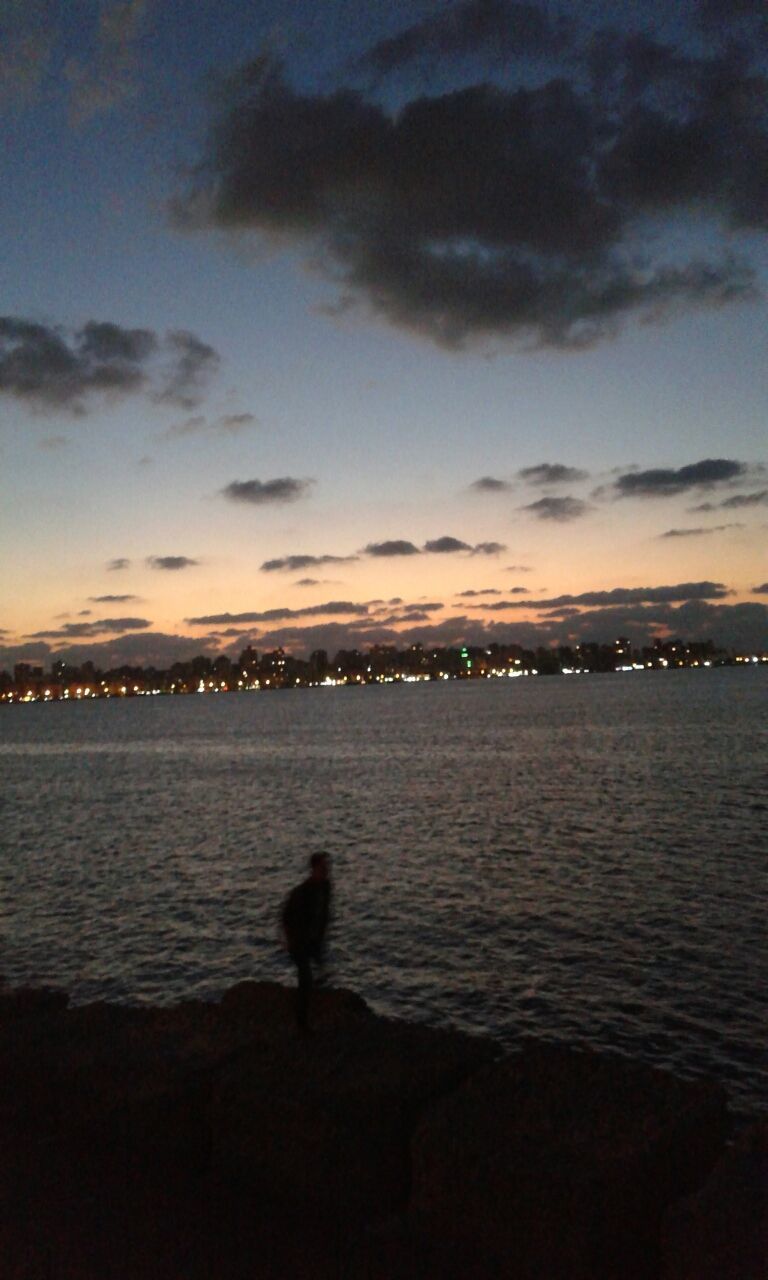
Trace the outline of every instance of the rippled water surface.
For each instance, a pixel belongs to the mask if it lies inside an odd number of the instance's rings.
[[[511,1044],[523,1033],[617,1049],[688,1074],[706,1072],[725,1082],[737,1110],[768,1108],[766,886],[768,875],[768,670],[718,670],[619,675],[22,706],[0,708],[0,970],[11,980],[56,982],[82,1000],[98,997],[135,1001],[214,996],[243,976],[292,979],[278,943],[278,906],[313,849],[328,848],[335,859],[335,917],[329,958],[332,981],[357,989],[377,1010],[492,1033]]]

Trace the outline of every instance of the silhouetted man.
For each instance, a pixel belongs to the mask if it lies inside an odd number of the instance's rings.
[[[290,892],[283,906],[282,923],[288,952],[297,967],[298,985],[296,1006],[297,1022],[301,1030],[307,1030],[310,993],[312,986],[312,962],[322,962],[324,940],[329,918],[331,893],[330,860],[326,853],[314,853],[309,860],[310,875]]]

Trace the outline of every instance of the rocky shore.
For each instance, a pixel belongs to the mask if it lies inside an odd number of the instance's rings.
[[[762,1280],[768,1275],[768,1122],[756,1122],[733,1141],[724,1092],[715,1084],[685,1081],[613,1056],[527,1041],[518,1053],[504,1055],[494,1042],[375,1016],[358,996],[342,990],[316,992],[314,1034],[300,1038],[293,1022],[292,993],[276,984],[243,982],[214,1004],[191,1002],[156,1009],[97,1004],[70,1008],[65,993],[0,988],[0,1273],[4,1280],[269,1280],[305,1276],[325,1280]]]

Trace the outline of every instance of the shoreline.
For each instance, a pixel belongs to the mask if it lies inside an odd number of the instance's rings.
[[[474,675],[397,675],[384,678],[342,678],[317,681],[298,681],[294,684],[264,683],[229,685],[212,682],[207,686],[184,689],[145,687],[115,687],[107,691],[100,688],[81,687],[65,692],[51,692],[47,686],[43,693],[0,693],[0,705],[8,706],[111,701],[122,702],[145,697],[175,698],[201,695],[210,696],[225,694],[283,693],[332,688],[376,688],[416,684],[475,683],[505,683],[530,677],[544,678],[662,673],[678,673],[683,671],[756,670],[768,665],[768,652],[713,661],[682,663],[678,665],[661,665],[643,662],[609,669],[595,669],[575,667],[554,671],[530,669],[492,672]]]
[[[5,1157],[0,1189],[0,1251],[10,1277],[77,1276],[79,1280],[145,1275],[149,1280],[297,1276],[378,1280],[507,1277],[511,1280],[693,1280],[757,1280],[765,1256],[768,1119],[757,1120],[734,1137],[723,1088],[706,1081],[692,1081],[609,1054],[526,1040],[518,1052],[506,1053],[494,1040],[378,1016],[352,991],[318,989],[314,996],[314,1034],[302,1039],[293,1023],[293,991],[274,983],[242,981],[218,1001],[141,1007],[104,1003],[70,1006],[66,994],[48,989],[0,989],[0,1119]]]

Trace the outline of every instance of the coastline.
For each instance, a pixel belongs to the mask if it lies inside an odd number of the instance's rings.
[[[30,1280],[51,1276],[95,1280],[143,1275],[151,1280],[295,1276],[417,1280],[458,1277],[566,1280],[754,1280],[765,1273],[768,1121],[757,1121],[734,1137],[723,1089],[705,1081],[690,1081],[610,1055],[525,1040],[519,1053],[504,1053],[496,1041],[375,1016],[360,997],[345,990],[316,991],[313,1035],[302,1039],[293,1024],[293,991],[273,983],[244,981],[229,990],[217,1005],[194,1000],[170,1006],[140,1008],[102,1003],[70,1007],[65,992],[0,988],[0,1122],[4,1155],[0,1194],[0,1248],[6,1277]]]

